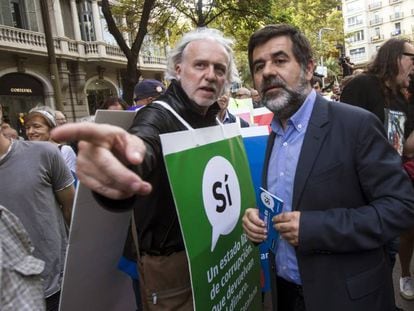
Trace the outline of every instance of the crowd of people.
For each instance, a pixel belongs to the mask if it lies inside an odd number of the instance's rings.
[[[252,108],[265,107],[274,113],[262,173],[262,187],[284,200],[283,212],[273,218],[273,227],[281,236],[275,255],[270,254],[272,289],[263,300],[264,310],[298,311],[313,310],[396,310],[392,274],[397,253],[401,263],[400,294],[406,299],[414,299],[414,279],[409,271],[414,244],[414,190],[412,181],[414,161],[414,46],[405,39],[391,39],[382,45],[370,66],[362,73],[356,71],[351,63],[343,84],[332,85],[333,92],[328,96],[323,94],[323,84],[314,73],[315,65],[313,52],[308,40],[298,29],[286,24],[266,26],[252,34],[248,43],[248,60],[254,88],[231,88],[232,83],[239,80],[231,40],[215,29],[204,28],[187,32],[169,53],[166,76],[170,83],[167,88],[159,81],[145,78],[134,89],[134,104],[129,106],[120,98],[112,97],[101,103],[99,109],[138,111],[128,131],[107,124],[67,123],[64,113],[43,106],[32,109],[23,117],[27,140],[23,140],[6,124],[0,124],[0,210],[5,209],[13,214],[0,213],[0,221],[19,219],[34,247],[32,252],[25,237],[17,257],[33,256],[32,274],[43,277],[43,298],[39,294],[39,277],[33,290],[18,298],[9,293],[9,304],[31,301],[48,310],[57,310],[76,180],[93,191],[95,198],[103,208],[114,211],[134,210],[134,223],[126,242],[124,255],[137,262],[140,280],[133,279],[138,310],[193,310],[193,296],[185,246],[163,157],[160,134],[235,122],[246,128],[249,123],[231,113],[228,108],[250,98]],[[252,206],[245,211],[241,221],[244,231],[253,243],[260,243],[266,239],[268,233],[256,207]],[[67,142],[79,142],[75,151]],[[131,240],[136,235],[137,248]]]

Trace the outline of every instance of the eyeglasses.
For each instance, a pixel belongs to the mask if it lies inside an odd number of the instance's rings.
[[[248,94],[237,94],[236,93],[235,98],[241,99],[250,98],[250,95]]]
[[[403,55],[411,57],[411,58],[414,63],[414,53],[404,52]]]

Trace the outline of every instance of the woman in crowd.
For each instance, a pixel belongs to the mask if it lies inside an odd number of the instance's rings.
[[[65,161],[76,180],[76,155],[72,148],[69,145],[61,144],[52,140],[50,136],[50,133],[53,128],[56,127],[56,122],[53,109],[49,107],[45,106],[37,107],[30,110],[26,116],[24,121],[26,133],[28,140],[33,141],[49,141],[57,145],[60,150]]]

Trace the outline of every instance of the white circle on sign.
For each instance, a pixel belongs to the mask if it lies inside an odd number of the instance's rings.
[[[241,198],[239,182],[235,171],[232,165],[228,160],[221,156],[215,156],[209,160],[204,171],[202,183],[202,190],[204,207],[209,221],[212,227],[212,237],[211,252],[213,251],[220,235],[226,235],[231,233],[237,224],[240,215],[241,207]]]
[[[274,207],[274,201],[272,197],[267,193],[266,192],[262,192],[260,195],[261,200],[262,202],[265,206],[273,211]]]

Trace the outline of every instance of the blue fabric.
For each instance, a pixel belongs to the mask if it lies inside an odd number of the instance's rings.
[[[256,202],[260,199],[259,195],[260,193],[259,189],[261,186],[261,178],[264,161],[267,139],[268,141],[268,134],[263,136],[245,137],[243,140],[248,160],[251,173],[252,180],[254,187],[256,195]],[[259,245],[260,252],[261,266],[261,283],[262,291],[265,292],[270,290],[270,274],[268,260],[268,251],[265,246]]]
[[[316,93],[313,89],[300,108],[287,122],[286,128],[284,130],[276,115],[271,124],[271,129],[276,135],[269,163],[268,174],[268,190],[283,200],[283,212],[287,212],[292,211],[293,188],[297,164],[308,124],[314,105],[316,97]],[[298,268],[297,260],[294,248],[286,240],[281,239],[278,244],[275,258],[276,262],[277,274],[286,280],[297,284],[301,284],[301,280]]]
[[[119,261],[118,264],[118,269],[129,275],[132,279],[137,280],[138,280],[137,263],[134,261],[132,261],[123,256],[122,256]]]

